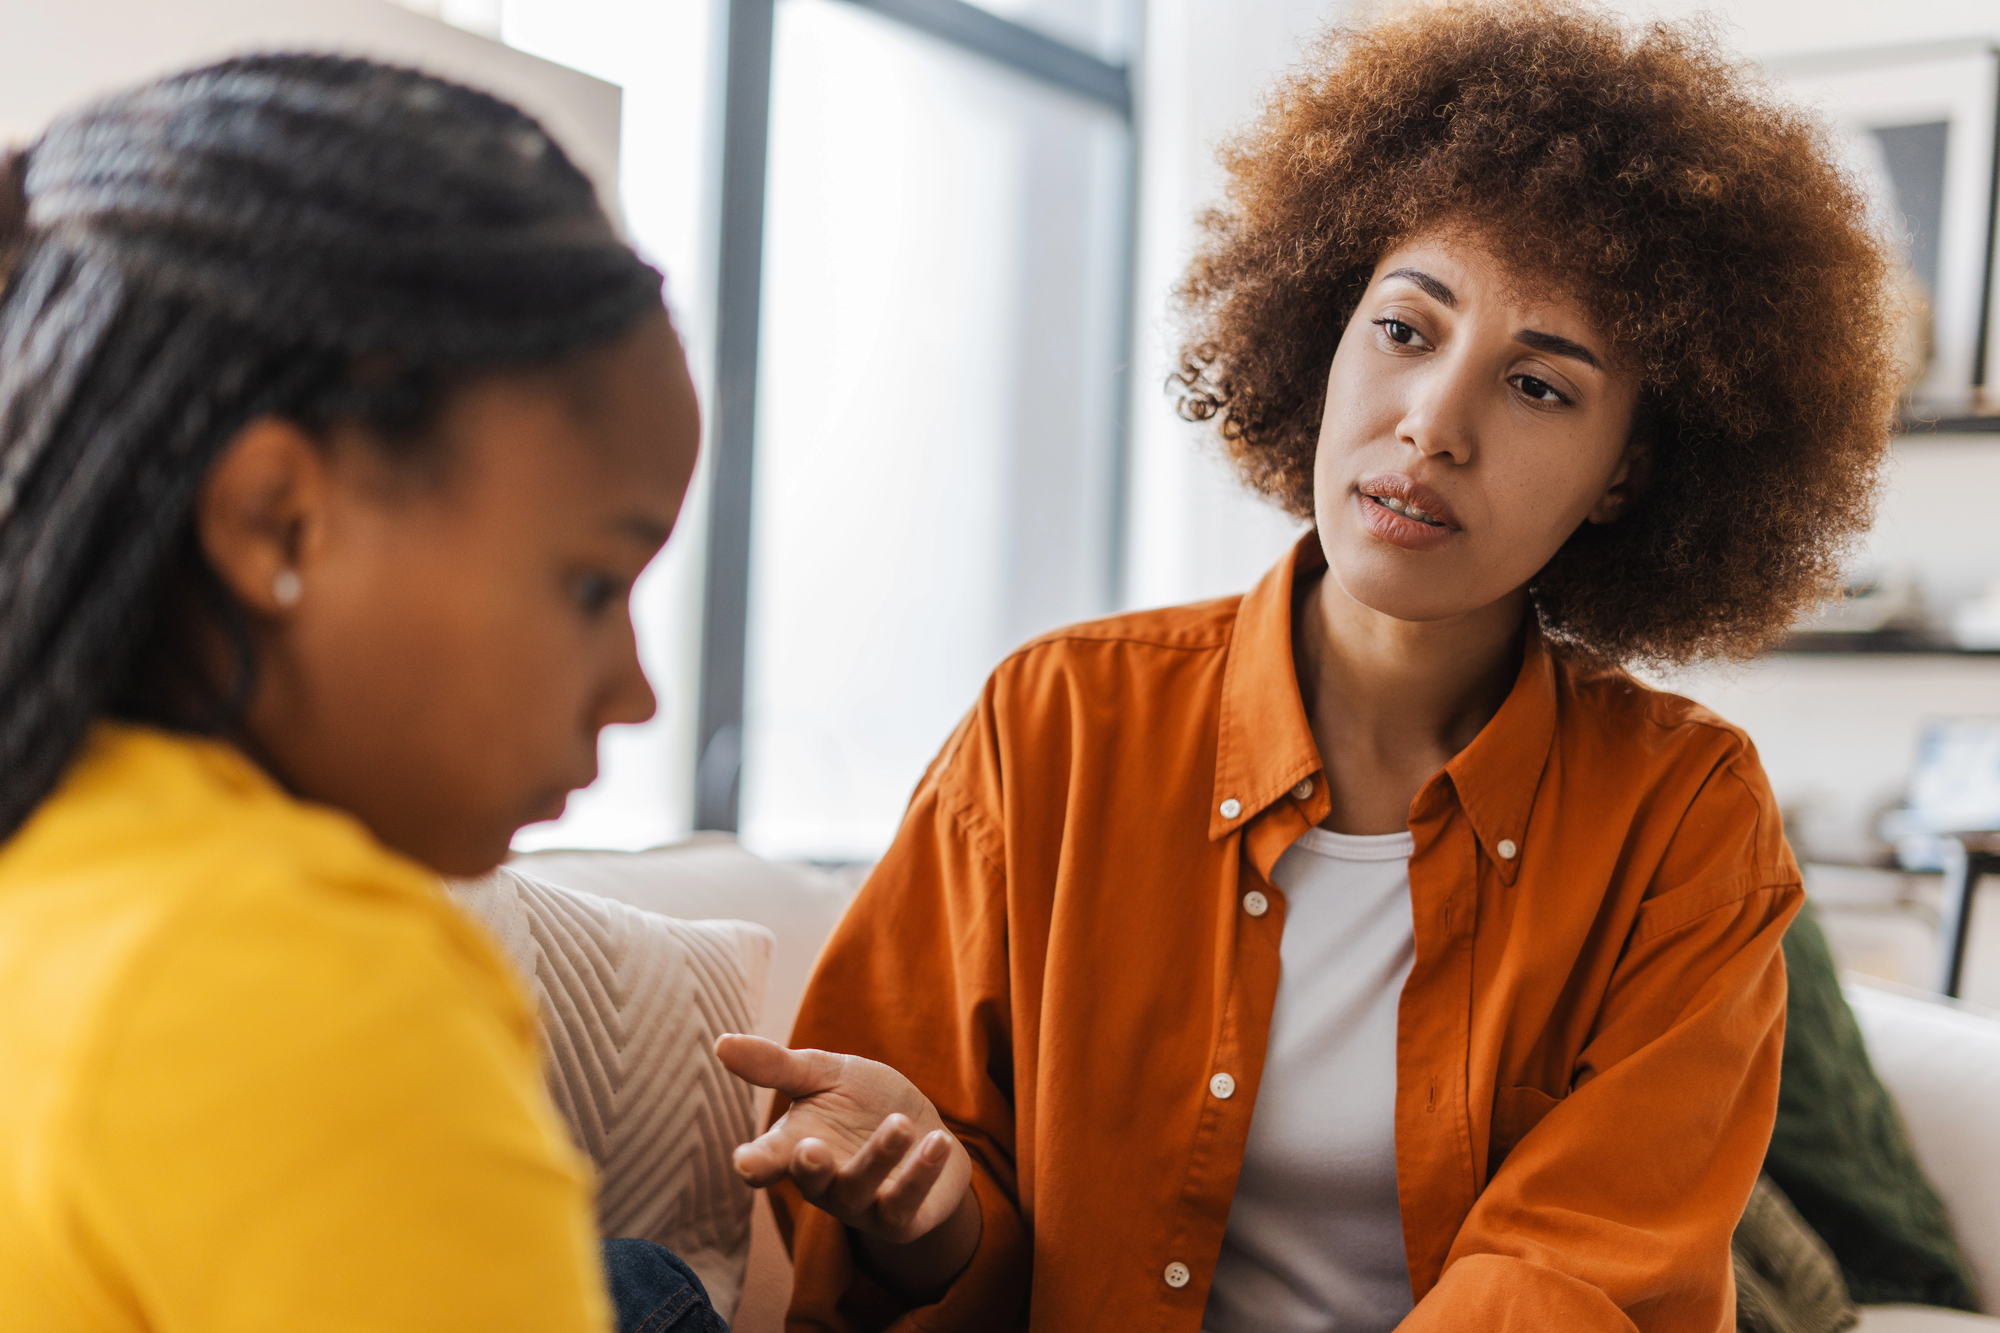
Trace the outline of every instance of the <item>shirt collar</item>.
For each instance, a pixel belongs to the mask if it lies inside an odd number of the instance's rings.
[[[1557,663],[1537,625],[1531,618],[1517,679],[1502,707],[1470,743],[1447,763],[1441,777],[1448,777],[1476,837],[1498,870],[1503,883],[1511,884],[1518,869],[1528,822],[1553,743],[1558,713]],[[1440,780],[1435,776],[1413,803],[1413,811],[1422,806]]]
[[[1326,568],[1316,532],[1308,531],[1241,601],[1231,639],[1222,685],[1215,781],[1210,811],[1210,839],[1219,839],[1253,821],[1287,796],[1308,827],[1325,817],[1328,805],[1319,758],[1299,691],[1292,639],[1295,593],[1300,583]],[[1502,707],[1474,739],[1419,793],[1412,812],[1425,807],[1446,781],[1506,883],[1513,880],[1530,812],[1553,741],[1557,716],[1557,665],[1541,633],[1531,622],[1517,679]],[[1308,798],[1296,799],[1293,789],[1310,776],[1316,782]],[[1503,856],[1501,843],[1512,843],[1512,854]]]
[[[1324,569],[1325,561],[1316,532],[1309,530],[1242,600],[1231,636],[1223,679],[1214,792],[1210,809],[1210,839],[1219,839],[1252,820],[1321,767],[1300,692],[1292,648],[1294,593],[1299,581]],[[1324,817],[1326,807],[1315,800],[1316,819]]]

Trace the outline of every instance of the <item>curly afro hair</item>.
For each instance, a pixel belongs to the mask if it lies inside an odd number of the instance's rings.
[[[1871,228],[1866,193],[1837,168],[1822,125],[1776,98],[1701,25],[1656,24],[1637,30],[1575,3],[1423,4],[1361,28],[1333,29],[1275,91],[1264,115],[1221,154],[1229,179],[1228,205],[1204,217],[1206,240],[1179,292],[1191,325],[1177,375],[1182,416],[1215,422],[1244,480],[1299,517],[1312,517],[1314,459],[1331,357],[1380,256],[1397,241],[1441,225],[1469,226],[1521,272],[1548,275],[1589,310],[1642,382],[1634,442],[1646,481],[1640,500],[1617,523],[1581,526],[1529,585],[1542,628],[1559,650],[1581,662],[1660,665],[1749,656],[1772,645],[1803,610],[1833,589],[1852,541],[1868,527],[1899,390],[1893,248]]]

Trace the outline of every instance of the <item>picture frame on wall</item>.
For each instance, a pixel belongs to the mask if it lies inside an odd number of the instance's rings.
[[[1912,368],[1911,412],[1918,420],[2000,414],[2000,348],[1994,324],[1996,223],[1996,117],[2000,117],[2000,51],[1986,38],[1819,54],[1768,62],[1767,66],[1785,89],[1831,118],[1851,169],[1871,184],[1880,223],[1902,241],[1914,324],[1907,337]]]

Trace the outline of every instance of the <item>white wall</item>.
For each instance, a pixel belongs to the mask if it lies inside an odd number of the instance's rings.
[[[1916,3],[1891,4],[1878,0],[1728,0],[1724,3],[1702,3],[1698,0],[1654,0],[1650,4],[1627,1],[1615,7],[1634,17],[1686,18],[1708,13],[1718,20],[1723,33],[1745,54],[1761,60],[1788,57],[1806,53],[1951,40],[1963,37],[2000,35],[2000,11],[1991,0],[1920,0]]]
[[[617,199],[620,91],[610,84],[517,51],[382,0],[204,0],[198,4],[151,4],[138,0],[0,0],[0,141],[25,141],[60,112],[99,95],[185,68],[247,51],[311,49],[356,54],[416,66],[493,91],[520,104],[543,121],[610,201]]]

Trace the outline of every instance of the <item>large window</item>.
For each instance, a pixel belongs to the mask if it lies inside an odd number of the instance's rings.
[[[744,841],[767,854],[825,859],[872,859],[888,842],[915,780],[996,661],[1034,633],[1109,610],[1113,591],[1127,126],[1122,115],[842,0],[782,0],[776,10],[758,379],[741,807]]]
[[[1038,631],[1112,610],[1120,601],[1133,169],[1128,55],[1137,0],[665,0],[480,0],[508,42],[620,83],[626,95],[622,193],[634,240],[664,267],[704,393],[709,438],[691,514],[636,599],[642,648],[662,699],[659,720],[606,736],[604,777],[557,823],[525,831],[521,845],[645,846],[697,827],[736,829],[761,853],[818,860],[870,860],[884,848],[925,765],[1002,655]]]

